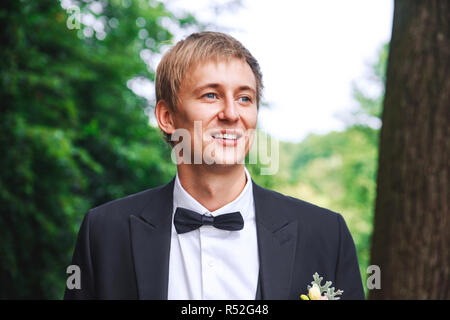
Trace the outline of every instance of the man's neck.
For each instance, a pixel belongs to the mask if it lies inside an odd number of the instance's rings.
[[[178,165],[178,175],[181,185],[190,195],[211,212],[216,210],[231,202],[239,196],[246,184],[246,177],[244,165],[240,165],[223,167],[216,167],[200,165],[183,165]]]

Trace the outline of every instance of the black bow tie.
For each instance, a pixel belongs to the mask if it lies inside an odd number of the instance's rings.
[[[242,216],[240,212],[236,212],[224,214],[215,217],[203,215],[191,210],[181,207],[177,207],[174,217],[174,223],[177,233],[180,234],[188,232],[196,229],[204,225],[211,225],[217,228],[230,231],[235,231],[243,229],[244,223]]]

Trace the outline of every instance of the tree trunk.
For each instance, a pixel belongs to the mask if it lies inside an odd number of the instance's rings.
[[[369,299],[450,299],[450,222],[448,205],[449,197],[449,125],[450,115],[449,44],[450,38],[449,33],[450,1],[396,0],[395,4],[392,36],[387,71],[386,86],[380,143],[377,194],[371,256],[371,264],[380,266],[381,272],[381,289],[369,290]]]

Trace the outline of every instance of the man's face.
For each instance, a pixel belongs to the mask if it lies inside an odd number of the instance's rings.
[[[246,62],[236,58],[228,60],[209,61],[199,64],[191,69],[188,73],[179,90],[179,104],[173,116],[173,122],[176,129],[182,128],[189,131],[191,139],[191,149],[197,158],[202,160],[202,163],[230,164],[242,163],[250,148],[257,121],[256,82],[255,77],[250,67]],[[194,122],[197,122],[196,130],[194,130]],[[196,139],[197,147],[193,146]],[[201,148],[197,145],[201,142]]]

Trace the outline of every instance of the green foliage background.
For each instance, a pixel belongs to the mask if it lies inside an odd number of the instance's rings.
[[[0,10],[1,43],[0,58],[0,148],[0,298],[31,298],[60,299],[64,291],[66,272],[82,217],[88,209],[114,199],[168,182],[177,171],[170,159],[170,151],[158,130],[148,124],[148,118],[144,111],[148,106],[146,100],[135,95],[126,85],[134,77],[154,78],[154,71],[144,63],[139,54],[143,48],[157,54],[174,36],[162,26],[161,17],[169,19],[180,28],[203,28],[190,13],[176,17],[159,2],[111,0],[102,2],[102,13],[95,13],[90,6],[92,1],[76,2],[82,13],[89,13],[103,22],[106,37],[82,23],[79,30],[67,28],[68,12],[55,0],[7,1]],[[382,96],[369,97],[356,85],[355,97],[360,107],[355,112],[355,121],[347,130],[323,135],[311,135],[299,144],[280,143],[280,170],[276,176],[259,176],[260,164],[249,166],[253,178],[262,185],[332,209],[344,215],[356,242],[363,276],[368,260],[374,198],[378,130],[358,121],[358,115],[379,116]],[[376,81],[384,81],[386,47],[381,53],[379,63],[373,67]]]
[[[143,47],[159,53],[161,45],[172,39],[172,34],[160,25],[160,17],[167,17],[182,28],[197,23],[191,16],[175,17],[160,2],[151,7],[145,1],[104,1],[104,11],[97,18],[104,19],[107,36],[102,40],[97,39],[95,31],[91,37],[84,36],[85,25],[81,24],[81,30],[69,30],[65,23],[69,16],[57,0],[33,1],[9,1],[0,12],[2,35],[0,90],[2,110],[0,129],[2,155],[0,159],[0,205],[1,211],[0,232],[0,298],[57,298],[62,296],[65,283],[65,269],[70,262],[75,238],[83,215],[90,208],[119,197],[165,183],[173,176],[175,169],[170,160],[169,149],[160,137],[159,131],[148,125],[148,117],[143,113],[147,103],[127,88],[127,81],[138,76],[154,79],[154,72],[149,70],[138,54]],[[92,12],[86,2],[79,2],[81,12]],[[140,28],[135,21],[142,16],[147,24]],[[138,36],[141,29],[147,30],[148,37],[143,39]]]

